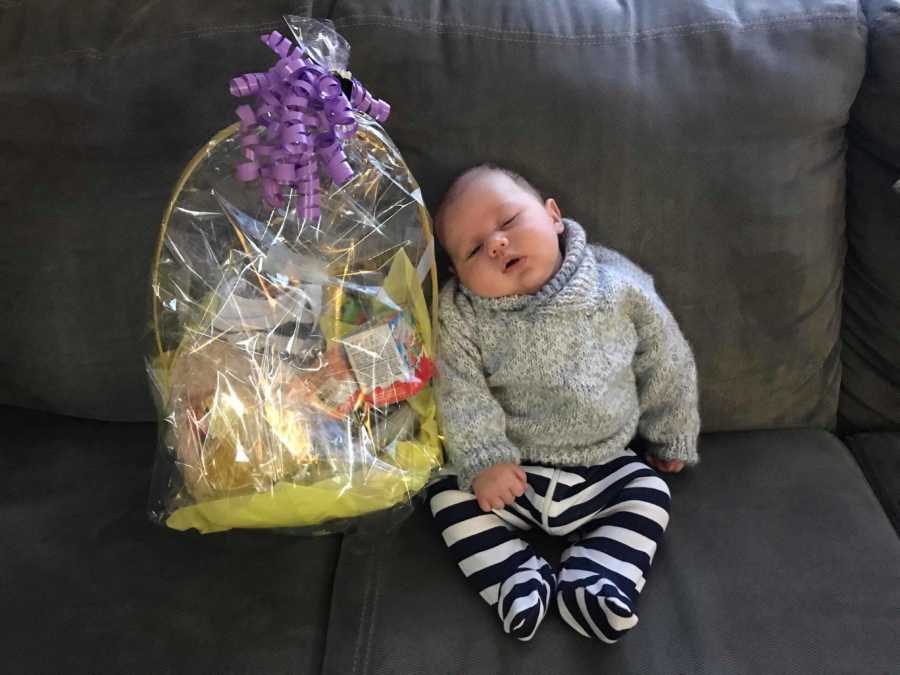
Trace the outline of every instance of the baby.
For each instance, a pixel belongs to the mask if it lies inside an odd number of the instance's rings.
[[[492,165],[479,165],[461,175],[447,192],[435,218],[437,236],[450,258],[455,277],[442,289],[439,310],[437,403],[453,474],[433,484],[428,492],[429,505],[452,557],[488,605],[495,607],[504,631],[521,640],[531,640],[555,596],[561,618],[579,634],[613,643],[638,622],[634,607],[669,519],[670,495],[666,483],[627,446],[638,431],[649,443],[646,462],[662,472],[675,472],[696,463],[699,426],[695,360],[673,317],[655,291],[652,278],[625,257],[604,247],[588,245],[582,226],[562,216],[554,199],[545,199],[522,176]],[[536,527],[573,543],[564,552],[558,572],[513,532]]]

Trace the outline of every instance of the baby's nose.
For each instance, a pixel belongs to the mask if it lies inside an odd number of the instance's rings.
[[[497,234],[490,240],[488,248],[491,257],[496,257],[503,254],[508,245],[508,240],[503,234]]]

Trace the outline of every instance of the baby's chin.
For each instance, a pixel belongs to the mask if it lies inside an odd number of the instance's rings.
[[[484,298],[495,299],[520,295],[526,295],[531,294],[530,291],[518,287],[508,286],[500,287],[485,286],[478,283],[468,283],[463,278],[459,281],[467,288],[476,295]]]
[[[518,295],[533,295],[538,293],[545,285],[551,281],[558,271],[558,267],[555,267],[548,271],[542,271],[539,273],[527,274],[521,281],[520,290],[514,293]]]
[[[548,275],[541,275],[536,281],[529,278],[520,279],[517,283],[507,285],[501,288],[495,287],[484,287],[477,283],[470,285],[463,280],[462,283],[473,292],[477,295],[487,298],[499,298],[516,296],[533,295],[538,293],[555,275],[555,271]]]

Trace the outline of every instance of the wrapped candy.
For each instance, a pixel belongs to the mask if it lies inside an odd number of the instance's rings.
[[[430,222],[415,181],[380,123],[390,111],[346,71],[349,47],[328,23],[285,17],[296,44],[274,31],[261,39],[276,54],[270,71],[239,76],[231,82],[231,93],[246,100],[236,109],[240,122],[220,132],[192,159],[178,182],[163,221],[152,282],[154,349],[146,361],[160,416],[160,440],[150,510],[152,518],[173,528],[211,532],[234,528],[313,527],[317,533],[369,512],[405,507],[443,462],[430,383],[434,368],[431,323],[426,294],[436,303],[436,275]]]

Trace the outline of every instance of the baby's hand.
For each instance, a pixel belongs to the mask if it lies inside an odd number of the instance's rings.
[[[527,484],[525,472],[516,464],[508,463],[494,465],[480,472],[471,483],[481,509],[486,512],[496,509],[502,509],[506,505],[512,504],[516,498],[524,493]]]
[[[683,460],[666,460],[655,457],[651,455],[647,455],[647,462],[654,468],[660,471],[668,473],[679,473],[685,466]]]

